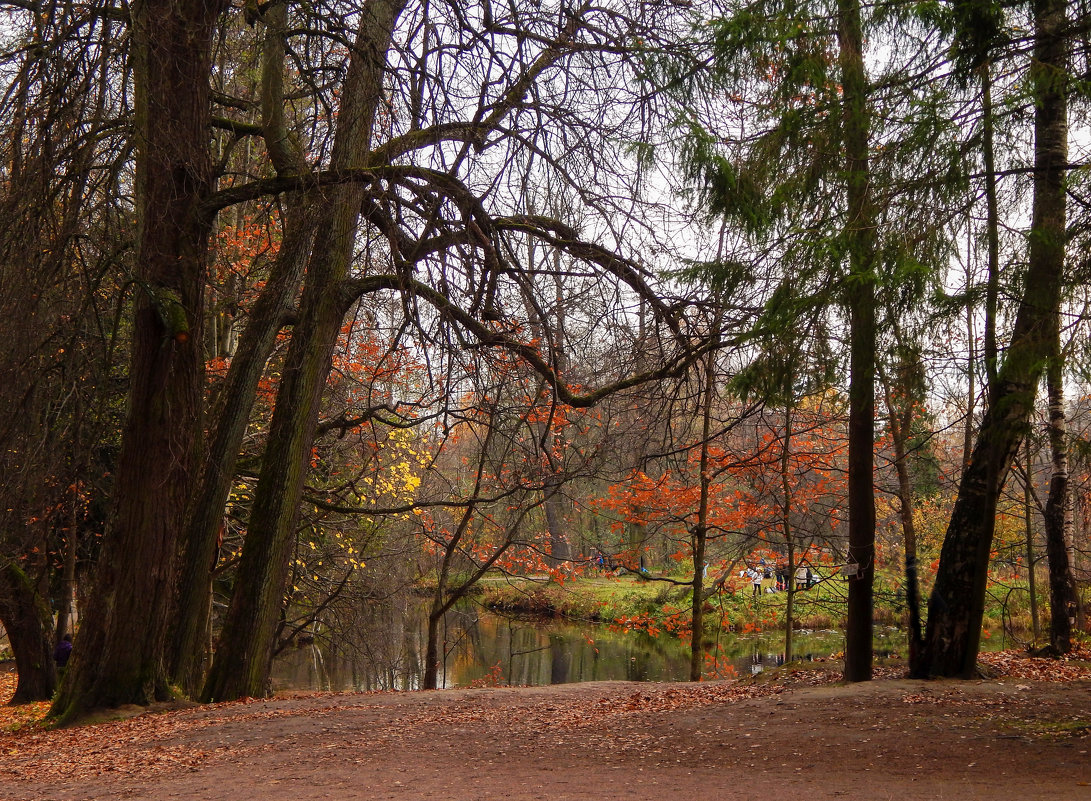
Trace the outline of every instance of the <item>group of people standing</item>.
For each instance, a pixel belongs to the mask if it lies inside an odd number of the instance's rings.
[[[749,566],[740,572],[740,577],[749,577],[753,590],[753,596],[758,597],[765,593],[773,593],[787,591],[789,578],[787,565],[773,567],[763,561],[754,566]],[[817,577],[806,563],[800,563],[794,571],[795,591],[808,589],[817,582]]]

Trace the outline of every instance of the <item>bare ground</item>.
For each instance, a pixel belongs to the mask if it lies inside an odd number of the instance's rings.
[[[1016,679],[969,682],[876,681],[853,686],[825,683],[830,678],[811,675],[781,683],[640,684],[612,682],[533,688],[493,688],[386,694],[325,694],[195,707],[62,730],[28,729],[0,736],[0,799],[269,799],[630,799],[664,800],[676,798],[759,799],[1026,799],[1091,799],[1091,680],[1055,683]]]

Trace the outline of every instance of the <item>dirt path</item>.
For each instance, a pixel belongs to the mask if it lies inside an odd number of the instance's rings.
[[[30,731],[0,736],[0,799],[298,799],[646,799],[703,798],[726,799],[1006,799],[1091,799],[1091,681],[1062,684],[1008,679],[1001,681],[958,683],[882,680],[863,685],[769,686],[603,683],[535,688],[495,688],[397,694],[323,695],[200,707],[59,731]]]

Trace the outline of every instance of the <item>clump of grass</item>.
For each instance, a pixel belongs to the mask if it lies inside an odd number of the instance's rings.
[[[796,628],[811,630],[815,631],[836,629],[841,627],[841,620],[823,612],[814,612],[796,617]]]
[[[1091,721],[1086,719],[1072,718],[1073,719],[1051,721],[1045,720],[1026,721],[1010,724],[1015,730],[1020,731],[1023,735],[1052,742],[1073,739],[1081,739],[1091,735]]]

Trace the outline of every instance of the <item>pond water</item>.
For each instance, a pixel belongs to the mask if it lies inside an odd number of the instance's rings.
[[[442,636],[446,658],[439,677],[442,687],[463,687],[481,683],[523,685],[539,685],[602,680],[679,681],[689,678],[689,640],[614,630],[602,624],[503,617],[469,603],[448,613]],[[348,690],[408,690],[420,688],[426,640],[425,609],[419,598],[369,605],[369,613],[358,616],[352,635],[332,640],[316,640],[285,651],[275,660],[273,671],[273,689]],[[724,632],[706,651],[706,677],[746,675],[783,663],[783,632],[738,636]],[[818,659],[843,650],[844,642],[841,632],[796,632],[794,639],[795,658]],[[882,634],[876,649],[897,651],[897,632]]]

